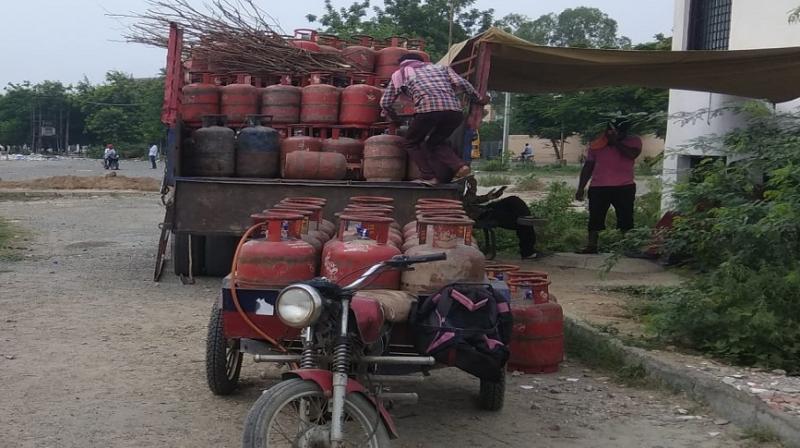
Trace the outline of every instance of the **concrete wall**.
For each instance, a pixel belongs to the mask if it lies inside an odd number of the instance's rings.
[[[515,156],[521,153],[525,143],[530,143],[534,148],[534,157],[536,162],[542,164],[551,164],[556,163],[556,157],[549,140],[532,137],[525,135],[511,135],[509,138],[509,144],[511,151]],[[568,163],[579,163],[582,155],[586,149],[586,145],[582,144],[580,137],[572,137],[565,142],[564,157]],[[657,155],[664,151],[665,144],[664,141],[654,136],[643,136],[643,153],[642,157],[652,157]]]
[[[792,25],[788,23],[788,12],[799,5],[798,0],[732,0],[731,26],[729,46],[730,50],[796,46],[800,45],[800,25]],[[705,114],[695,121],[690,123],[681,122],[673,118],[668,126],[663,174],[664,186],[664,198],[661,206],[666,209],[670,206],[671,186],[685,175],[689,169],[691,156],[716,155],[712,152],[690,146],[691,141],[703,135],[722,134],[743,124],[743,118],[731,113],[725,113],[717,117]],[[671,90],[669,111],[671,118],[680,113],[691,113],[704,109],[714,110],[726,105],[740,103],[747,99],[725,95],[677,90]],[[687,46],[689,15],[691,0],[675,0],[673,50],[685,50]],[[796,108],[798,102],[779,104],[778,109]]]

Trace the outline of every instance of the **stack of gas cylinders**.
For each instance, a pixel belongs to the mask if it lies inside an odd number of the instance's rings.
[[[549,373],[557,371],[564,355],[563,312],[554,295],[549,292],[550,281],[548,273],[536,271],[522,271],[519,266],[509,265],[493,264],[486,267],[487,278],[504,281],[508,284],[512,299],[512,311],[514,324],[510,348],[511,354],[508,364],[508,369],[529,373]]]
[[[368,289],[398,290],[402,289],[415,294],[431,293],[454,281],[479,282],[485,279],[484,256],[471,240],[471,221],[467,218],[457,201],[442,199],[421,199],[417,206],[417,220],[406,226],[405,232],[394,218],[393,198],[361,196],[350,198],[349,204],[334,215],[337,225],[324,218],[325,198],[289,197],[262,212],[251,215],[254,226],[258,226],[249,239],[242,244],[238,252],[236,278],[240,285],[263,288],[280,288],[321,275],[340,285],[345,285],[356,279],[371,266],[400,254],[415,255],[446,252],[449,260],[417,266],[415,270],[406,272],[390,271],[380,275],[369,284]],[[445,209],[448,213],[430,213],[434,206]]]
[[[312,73],[302,76],[267,73],[213,73],[213,64],[194,53],[190,62],[189,83],[183,87],[180,114],[184,126],[194,131],[182,149],[184,176],[278,178],[324,180],[400,181],[415,178],[416,167],[409,167],[402,139],[381,119],[380,100],[392,73],[397,69],[399,56],[415,52],[430,60],[424,50],[424,41],[395,38],[379,42],[367,36],[359,36],[348,42],[309,30],[297,30],[289,40],[291,44],[306,51],[338,53],[350,68],[340,73]],[[406,96],[397,102],[398,114],[413,115],[413,105]]]

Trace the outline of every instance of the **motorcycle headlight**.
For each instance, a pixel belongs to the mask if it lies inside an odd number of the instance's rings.
[[[299,284],[289,286],[282,290],[277,299],[276,306],[278,316],[281,321],[288,326],[295,328],[302,328],[307,327],[315,323],[321,314],[322,308],[322,299],[318,291],[309,285]]]

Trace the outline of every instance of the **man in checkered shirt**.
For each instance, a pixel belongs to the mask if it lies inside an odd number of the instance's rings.
[[[462,92],[467,94],[474,103],[486,104],[486,100],[480,96],[471,84],[448,67],[427,63],[417,54],[408,54],[400,57],[400,68],[394,73],[381,101],[381,107],[392,120],[398,121],[396,113],[392,107],[398,96],[403,92],[412,99],[416,111],[406,134],[406,149],[411,159],[418,167],[421,173],[421,181],[427,184],[434,184],[462,178],[470,175],[470,168],[446,141],[463,122],[463,106],[457,95]],[[444,177],[443,173],[449,172],[450,176]]]

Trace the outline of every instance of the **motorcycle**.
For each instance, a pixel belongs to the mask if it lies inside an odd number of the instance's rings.
[[[383,373],[414,370],[427,370],[437,362],[434,358],[407,351],[398,355],[398,350],[389,351],[393,323],[383,316],[383,308],[405,308],[407,314],[414,296],[405,304],[379,302],[368,297],[371,291],[357,292],[375,277],[390,269],[409,270],[415,264],[446,260],[446,253],[418,256],[399,255],[371,267],[349,285],[341,287],[323,278],[288,286],[279,293],[273,309],[283,325],[300,330],[301,347],[288,353],[255,355],[255,361],[297,363],[297,367],[284,375],[284,380],[264,392],[251,408],[246,418],[242,446],[246,448],[273,448],[281,446],[309,448],[371,447],[382,448],[390,446],[390,439],[397,437],[395,426],[383,403],[396,395],[412,395],[412,402],[417,394],[387,394],[382,384],[390,376]],[[505,379],[494,383],[481,381],[481,403],[484,408],[494,410],[501,409],[505,390]],[[402,324],[397,324],[402,334]]]
[[[119,155],[115,155],[113,156],[104,157],[103,161],[104,165],[104,169],[119,170]]]

